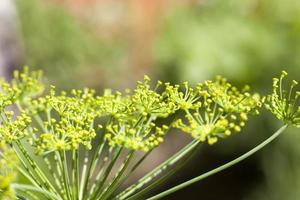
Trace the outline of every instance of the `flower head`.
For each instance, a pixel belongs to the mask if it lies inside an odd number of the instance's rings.
[[[184,82],[182,86],[183,86],[183,90],[180,89],[182,89],[181,85],[174,85],[174,86],[169,83],[165,83],[166,87],[163,96],[165,96],[173,107],[177,110],[179,109],[184,110],[193,109],[199,106],[196,102],[200,98],[198,94],[200,89],[201,89],[201,84],[198,84],[196,88],[195,89],[190,87],[189,88],[188,82]]]
[[[4,114],[0,123],[0,140],[9,144],[11,144],[16,141],[21,139],[29,135],[27,128],[31,122],[31,118],[24,112],[22,112],[16,119],[12,119],[14,118],[14,112],[12,111],[5,111]]]
[[[135,150],[141,150],[146,152],[158,146],[162,141],[163,143],[163,138],[168,128],[168,126],[157,127],[155,123],[150,123],[142,125],[136,125],[137,123],[133,121],[125,123],[113,124],[108,125],[105,136],[106,140],[108,141],[110,146],[119,146],[124,147],[128,149]]]
[[[132,113],[142,114],[143,116],[147,116],[154,115],[157,117],[163,117],[163,118],[167,117],[175,112],[174,106],[173,106],[172,102],[168,101],[165,97],[157,92],[157,89],[161,86],[161,82],[158,82],[157,85],[154,90],[152,90],[149,84],[150,78],[147,76],[144,77],[144,82],[138,82],[136,88],[133,92],[132,96],[130,98],[130,108],[132,108],[128,111]]]
[[[300,106],[298,100],[300,96],[300,91],[295,91],[294,88],[299,84],[294,80],[293,80],[288,91],[283,88],[283,79],[287,76],[287,72],[283,71],[282,72],[280,78],[274,78],[273,81],[273,85],[272,94],[268,95],[267,97],[267,101],[265,104],[266,109],[273,113],[278,119],[283,120],[286,124],[290,124],[296,126],[296,127],[300,127]]]
[[[240,91],[227,82],[227,80],[221,77],[217,77],[215,81],[207,81],[202,84],[198,84],[196,89],[197,93],[188,109],[185,108],[186,115],[184,120],[180,119],[175,122],[173,126],[180,129],[185,132],[189,133],[193,138],[198,139],[202,142],[206,141],[210,144],[217,142],[218,138],[223,138],[229,136],[233,132],[240,132],[248,118],[249,113],[256,113],[261,105],[261,103],[258,95],[248,93],[248,87],[242,91]]]
[[[14,70],[14,75],[12,80],[11,83],[9,83],[3,80],[0,81],[0,111],[4,110],[7,106],[14,104],[16,102],[24,103],[33,97],[37,96],[43,92],[44,87],[42,83],[42,73],[39,71],[35,71],[29,72],[28,67],[24,67],[24,68],[23,72],[15,71]]]
[[[42,72],[40,71],[29,71],[28,67],[26,65],[23,69],[23,72],[20,73],[19,71],[14,71],[14,76],[12,82],[12,88],[17,88],[19,91],[19,97],[21,101],[29,100],[27,99],[30,98],[40,95],[43,91],[44,89],[44,85],[42,83]]]
[[[42,131],[44,131],[31,141],[32,145],[36,147],[36,154],[40,154],[42,152],[51,152],[57,150],[65,150],[78,149],[80,144],[89,149],[91,148],[91,140],[96,136],[96,132],[93,126],[94,120],[97,115],[95,108],[95,102],[94,91],[86,89],[84,90],[73,90],[71,96],[66,96],[66,92],[62,92],[59,96],[55,94],[54,88],[52,88],[49,95],[43,98],[40,98],[32,104],[29,113],[35,114],[38,113],[44,113],[44,117],[42,120]]]
[[[171,115],[177,110],[173,101],[163,94],[158,93],[157,89],[163,84],[159,81],[153,90],[149,84],[150,78],[146,75],[144,78],[144,82],[138,82],[136,89],[133,90],[132,94],[128,93],[124,98],[119,97],[118,107],[121,108],[118,115],[112,115],[112,120],[106,129],[105,137],[111,146],[118,145],[130,149],[137,150],[148,151],[159,145],[163,141],[163,137],[169,128],[170,127],[165,125],[161,127],[158,126],[156,120],[159,118],[165,118]]]

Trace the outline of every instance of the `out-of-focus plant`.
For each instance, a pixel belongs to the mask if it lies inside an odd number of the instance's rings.
[[[6,200],[13,199],[15,195],[14,191],[11,185],[13,181],[15,181],[16,176],[17,158],[12,149],[8,148],[4,141],[1,141],[0,146],[0,199],[2,200]]]
[[[85,23],[78,20],[65,8],[52,2],[32,0],[25,1],[17,0],[16,3],[19,19],[21,40],[23,47],[24,58],[23,62],[35,69],[41,69],[47,73],[50,80],[56,83],[58,88],[70,88],[71,86],[78,86],[78,82],[73,81],[74,77],[80,74],[82,79],[84,79],[83,74],[90,68],[94,71],[111,71],[117,67],[114,66],[120,66],[120,61],[123,55],[123,50],[127,42],[117,38],[109,39],[102,37],[91,24]],[[88,74],[93,76],[94,74]]]
[[[201,74],[203,79],[209,78],[216,73],[221,73],[235,80],[250,80],[260,78],[268,68],[272,69],[284,66],[298,66],[300,61],[297,57],[300,47],[300,42],[297,36],[299,33],[299,14],[300,6],[298,0],[291,0],[283,6],[286,2],[282,0],[274,0],[260,1],[246,0],[242,3],[237,0],[232,0],[226,1],[218,0],[204,1],[200,3],[192,6],[180,6],[174,8],[167,16],[163,23],[161,34],[157,41],[155,50],[156,60],[159,65],[165,69],[169,68],[172,73],[178,79],[187,79],[195,82],[199,79],[198,74]],[[262,70],[253,70],[253,68],[258,68]],[[294,71],[293,67],[289,69]]]

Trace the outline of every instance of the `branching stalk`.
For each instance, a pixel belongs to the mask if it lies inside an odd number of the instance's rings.
[[[230,167],[235,165],[244,160],[258,151],[274,140],[276,138],[286,129],[288,125],[285,125],[279,129],[272,135],[267,139],[252,149],[241,156],[223,165],[203,174],[190,180],[178,185],[158,194],[147,199],[148,200],[157,200],[162,198],[177,191],[186,187],[190,185],[206,178],[222,171]]]

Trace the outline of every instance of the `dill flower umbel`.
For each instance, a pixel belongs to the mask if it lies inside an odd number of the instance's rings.
[[[174,113],[176,109],[173,102],[170,101],[156,91],[161,86],[161,82],[158,82],[154,90],[152,90],[149,84],[150,78],[147,76],[144,77],[144,82],[138,82],[137,86],[132,95],[129,94],[120,100],[118,106],[113,105],[119,108],[119,112],[118,115],[113,115],[111,123],[107,127],[105,137],[111,146],[117,145],[123,147],[134,150],[141,150],[146,152],[152,149],[158,145],[163,141],[163,137],[169,128],[169,127],[165,125],[161,127],[157,126],[156,122],[157,118],[165,118]]]
[[[13,119],[14,115],[14,111],[5,111],[3,116],[2,119],[0,129],[0,138],[1,140],[7,142],[5,143],[11,144],[16,141],[20,140],[25,137],[29,135],[27,128],[31,122],[31,118],[24,112],[21,113],[15,120]]]
[[[31,141],[32,145],[37,149],[35,151],[37,155],[43,152],[50,152],[54,151],[78,149],[80,144],[84,145],[86,148],[91,149],[91,140],[96,136],[96,132],[92,125],[97,115],[96,110],[94,110],[94,106],[95,100],[94,95],[94,91],[86,89],[84,90],[72,90],[72,96],[66,96],[66,92],[62,92],[60,95],[56,95],[53,87],[50,92],[50,94],[43,98],[42,97],[32,103],[29,113],[44,113],[45,118],[39,119],[40,127],[35,127],[36,131],[41,128],[43,132]]]
[[[267,96],[267,100],[265,104],[266,109],[273,113],[277,118],[283,121],[287,124],[293,125],[297,127],[300,127],[300,106],[298,101],[297,103],[299,96],[300,98],[300,91],[295,91],[294,88],[298,85],[297,81],[293,80],[290,86],[289,90],[285,90],[283,84],[283,79],[287,76],[287,72],[283,71],[282,72],[280,78],[274,78],[273,81],[273,85],[272,94],[271,94]]]
[[[42,75],[40,71],[29,72],[28,68],[26,67],[25,66],[23,72],[15,71],[14,74],[11,84],[2,79],[1,81],[0,79],[0,111],[4,110],[4,108],[17,102],[23,102],[27,101],[31,98],[36,96],[42,93],[44,87],[42,83],[41,76]]]
[[[11,88],[12,88],[16,91],[18,98],[19,101],[22,102],[28,101],[33,97],[35,97],[39,95],[44,91],[44,87],[42,79],[42,72],[40,71],[29,71],[28,67],[26,65],[23,69],[23,72],[20,73],[20,72],[16,70],[13,74],[13,78],[11,82]]]
[[[0,125],[0,136],[1,140],[7,143],[11,144],[16,141],[28,136],[27,128],[31,122],[31,117],[24,112],[18,114],[14,114],[11,106],[15,105],[15,103],[24,103],[33,97],[40,94],[43,90],[44,86],[41,82],[41,72],[29,72],[28,68],[25,66],[23,72],[15,71],[11,84],[3,80],[0,81]]]
[[[180,129],[185,132],[189,133],[192,137],[201,141],[201,142],[208,141],[209,144],[214,144],[220,138],[228,137],[233,132],[240,132],[242,127],[244,127],[250,113],[258,113],[258,108],[261,107],[260,97],[256,94],[251,95],[248,91],[250,88],[246,87],[241,91],[234,87],[223,78],[218,76],[215,81],[207,81],[203,84],[198,84],[195,89],[189,88],[185,82],[185,96],[183,92],[181,92],[177,96],[186,97],[188,98],[180,98],[176,102],[180,108],[184,110],[186,114],[184,120],[178,119],[173,126]]]

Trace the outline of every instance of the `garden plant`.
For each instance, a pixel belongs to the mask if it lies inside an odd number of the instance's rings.
[[[54,86],[45,86],[41,71],[29,71],[26,66],[22,72],[15,71],[11,81],[0,80],[0,199],[26,199],[81,200],[106,200],[115,199],[122,200],[159,199],[232,166],[247,158],[268,144],[276,138],[289,126],[300,128],[300,108],[298,100],[300,93],[296,88],[298,83],[293,80],[287,90],[283,81],[288,74],[283,70],[279,78],[274,78],[271,94],[264,96],[257,93],[251,93],[249,86],[239,89],[228,82],[225,78],[218,76],[213,80],[208,80],[191,87],[187,82],[176,85],[169,83],[158,82],[152,85],[149,77],[145,76],[143,81],[138,81],[135,89],[122,92],[105,89],[102,95],[98,95],[93,89],[74,90],[57,92]],[[151,197],[149,193],[159,186],[188,162],[199,149],[200,145],[206,142],[210,145],[241,131],[252,115],[258,116],[262,109],[267,110],[284,124],[268,138],[249,151],[230,162],[192,179]],[[139,167],[154,149],[164,141],[166,135],[173,129],[177,129],[193,138],[191,142],[131,185],[122,190],[124,184]],[[22,182],[17,177],[23,177],[27,182]]]

